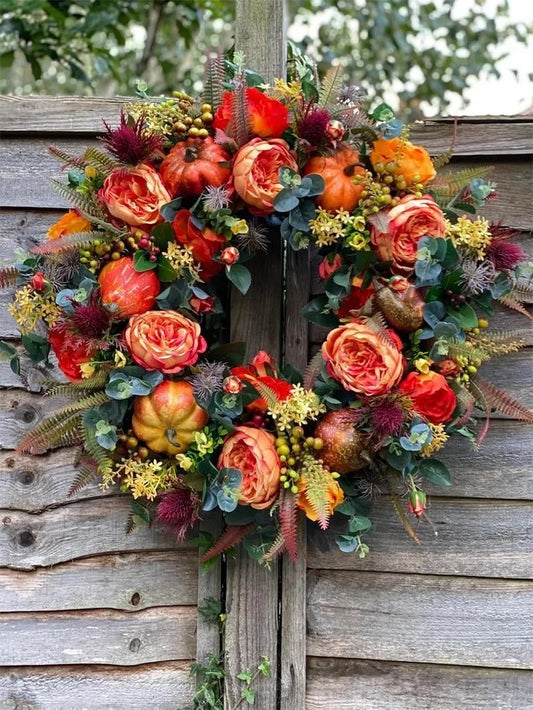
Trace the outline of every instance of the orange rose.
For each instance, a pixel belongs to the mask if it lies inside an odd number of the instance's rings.
[[[103,201],[111,215],[131,226],[153,225],[161,221],[160,209],[163,205],[171,200],[171,196],[163,185],[156,170],[148,164],[141,164],[136,167],[128,170],[121,168],[113,170],[105,180],[99,192],[99,198]]]
[[[245,203],[249,206],[252,213],[259,215],[267,215],[274,211],[273,200],[283,187],[279,181],[279,171],[283,166],[298,171],[297,163],[286,142],[280,139],[274,139],[267,141],[256,138],[242,147],[236,155],[233,167],[234,188]]]
[[[60,218],[57,222],[50,226],[46,235],[48,239],[57,239],[66,235],[90,231],[91,229],[91,222],[81,216],[74,210],[70,210]]]
[[[265,139],[270,138],[278,138],[283,134],[289,123],[288,108],[277,100],[269,97],[258,89],[250,86],[246,91],[246,99],[249,120],[252,130],[255,135]],[[224,94],[222,103],[215,113],[213,128],[226,131],[234,115],[233,105],[234,93],[229,91]]]
[[[130,353],[135,361],[147,370],[158,370],[166,374],[173,374],[181,372],[185,367],[194,364],[201,353],[205,352],[207,344],[201,333],[200,325],[194,322],[177,312],[171,311],[148,311],[142,314],[131,317],[125,333],[125,339]]]
[[[268,508],[275,500],[279,491],[280,462],[275,445],[275,437],[264,429],[245,426],[239,426],[225,439],[218,462],[218,468],[234,468],[239,470],[242,474],[239,505],[249,505],[256,509]]]
[[[212,258],[228,243],[226,237],[218,234],[208,227],[199,229],[193,221],[191,211],[182,208],[177,213],[172,223],[172,227],[176,241],[182,245],[192,247],[192,254],[196,263],[201,264],[200,275],[204,281],[208,281],[224,268],[224,264],[216,261]]]
[[[264,351],[259,351],[249,365],[237,366],[231,369],[231,373],[240,379],[250,383],[253,387],[258,383],[265,385],[277,396],[278,400],[282,401],[288,398],[292,389],[292,385],[285,380],[276,377],[277,371],[275,364],[271,357]],[[268,408],[265,399],[260,396],[245,407],[249,410],[253,411],[266,412]]]
[[[397,274],[408,276],[412,273],[417,259],[418,243],[421,238],[425,236],[440,238],[445,236],[445,223],[442,211],[433,199],[428,195],[419,198],[414,195],[410,194],[401,198],[397,205],[388,210],[388,223],[387,232],[382,232],[373,226],[371,240],[378,253],[379,257],[382,261],[392,261],[392,271]]]
[[[403,359],[400,351],[401,343],[397,338],[397,346],[381,337],[362,321],[354,320],[331,331],[322,346],[322,353],[328,373],[347,390],[368,396],[377,396],[386,393],[401,380],[403,372]]]
[[[416,372],[411,372],[400,385],[399,389],[401,393],[408,396],[413,401],[413,409],[431,423],[438,424],[449,421],[456,407],[456,396],[449,386],[444,376],[434,371],[430,371],[426,374],[420,374]]]
[[[428,152],[425,148],[413,144],[400,138],[395,138],[388,140],[382,138],[374,142],[370,157],[374,170],[378,164],[388,164],[392,163],[396,166],[390,171],[395,175],[400,175],[405,179],[407,186],[419,183],[424,185],[434,179],[436,172]]]
[[[317,521],[319,517],[315,509],[309,501],[306,495],[307,483],[305,475],[301,475],[298,481],[298,486],[299,492],[297,500],[297,505],[300,510],[304,511],[306,517],[312,521]],[[337,481],[329,473],[328,478],[328,492],[327,519],[332,515],[336,507],[344,501],[344,494],[343,490]]]

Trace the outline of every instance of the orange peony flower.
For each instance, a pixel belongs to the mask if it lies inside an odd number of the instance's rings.
[[[204,281],[208,281],[224,268],[224,264],[216,261],[212,258],[228,243],[226,237],[216,233],[207,226],[200,230],[192,220],[192,215],[189,210],[183,209],[178,211],[173,221],[172,226],[176,241],[183,246],[191,246],[194,260],[201,266],[200,275]]]
[[[448,384],[444,376],[434,371],[430,371],[426,374],[411,372],[399,386],[400,392],[412,400],[414,410],[430,422],[434,424],[444,423],[450,420],[456,407],[456,398],[455,394]]]
[[[265,141],[257,137],[242,147],[236,155],[233,167],[234,186],[237,193],[249,207],[252,213],[258,215],[266,215],[274,212],[273,201],[283,187],[279,181],[279,170],[283,167],[288,167],[297,172],[298,167],[294,157],[287,143],[280,139]]]
[[[160,208],[172,198],[162,183],[156,170],[148,164],[141,164],[136,167],[128,170],[121,168],[113,170],[105,180],[99,192],[99,197],[104,203],[111,215],[131,226],[154,225],[161,221]]]
[[[374,142],[370,156],[370,160],[374,168],[380,163],[384,165],[394,163],[396,167],[391,172],[395,175],[403,176],[408,186],[419,183],[425,185],[435,178],[436,172],[428,152],[425,148],[413,144],[400,138],[395,138],[388,140],[382,138]]]
[[[91,229],[91,222],[80,215],[74,210],[70,210],[60,218],[57,222],[50,226],[46,235],[48,239],[57,239],[66,235],[90,231]]]
[[[249,87],[246,91],[246,99],[250,124],[255,135],[265,139],[270,138],[278,138],[283,134],[289,123],[289,116],[287,107],[277,100],[269,97],[257,88]],[[233,101],[234,93],[229,91],[224,94],[222,103],[215,113],[213,127],[226,131],[233,117]]]
[[[297,500],[297,505],[300,510],[304,511],[306,517],[312,521],[318,521],[318,516],[316,512],[309,502],[305,493],[307,483],[305,475],[301,475],[298,481],[299,494]],[[343,490],[337,481],[329,474],[328,477],[328,517],[332,515],[336,507],[344,501],[344,494]]]
[[[419,240],[425,236],[440,238],[445,237],[445,223],[442,211],[433,199],[428,195],[419,198],[412,194],[408,194],[401,198],[398,204],[388,211],[388,225],[386,233],[373,227],[371,237],[371,241],[378,253],[379,257],[382,261],[392,261],[391,270],[396,274],[408,276],[413,272],[417,257],[418,245]]]
[[[205,352],[207,344],[201,333],[200,325],[194,322],[177,312],[173,311],[150,311],[131,317],[124,335],[129,351],[135,361],[147,370],[158,370],[166,374],[173,374],[181,372],[185,367],[194,364],[201,353]]]
[[[402,355],[400,351],[401,343],[397,338],[392,342],[387,342],[362,321],[354,320],[331,331],[322,346],[322,353],[328,373],[343,385],[346,390],[369,396],[378,396],[387,392],[398,383],[402,376],[404,367]]]
[[[280,462],[275,445],[275,437],[264,429],[245,426],[238,426],[225,440],[218,461],[218,468],[235,468],[242,472],[242,479],[238,504],[243,505],[249,505],[256,509],[264,509],[269,507],[277,497],[280,483]]]

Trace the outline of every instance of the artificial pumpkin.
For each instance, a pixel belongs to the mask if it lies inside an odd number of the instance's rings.
[[[218,187],[226,183],[231,175],[230,163],[232,156],[223,146],[216,143],[209,137],[204,139],[196,138],[190,138],[176,144],[162,162],[160,168],[160,177],[173,198],[179,196],[193,198],[198,197],[207,186]]]
[[[340,150],[329,156],[313,156],[304,167],[304,174],[318,174],[324,179],[325,185],[323,193],[315,199],[316,205],[331,212],[341,209],[351,211],[356,207],[359,202],[364,188],[363,184],[354,184],[353,180],[355,175],[365,176],[365,170],[360,161],[359,153],[346,144],[342,144]]]
[[[102,270],[98,278],[102,303],[121,318],[127,318],[133,315],[140,314],[152,309],[160,292],[160,282],[154,270],[140,272],[135,270],[132,257],[123,257],[115,261],[110,261]]]
[[[136,436],[145,442],[148,448],[154,452],[172,455],[185,452],[193,441],[195,432],[200,431],[207,423],[208,415],[195,401],[192,384],[184,381],[176,381],[165,380],[156,387],[150,395],[136,397],[134,404],[134,412],[132,420],[132,427]]]

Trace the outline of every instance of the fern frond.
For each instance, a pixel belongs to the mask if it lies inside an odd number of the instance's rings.
[[[531,337],[531,332],[526,330],[513,330],[511,331],[497,331],[489,333],[483,333],[475,338],[474,343],[488,352],[492,356],[504,355],[509,353],[518,351],[528,345],[528,341],[527,336]]]
[[[116,235],[107,235],[103,233],[95,231],[87,231],[67,235],[59,239],[48,240],[32,248],[30,253],[42,255],[59,254],[64,252],[81,248],[98,240],[103,241],[112,241],[116,239]]]
[[[444,207],[462,190],[469,185],[471,181],[477,178],[484,178],[494,169],[490,166],[483,166],[479,167],[464,169],[453,173],[449,173],[440,176],[431,183],[431,191],[435,199],[439,206]]]
[[[25,436],[19,444],[15,453],[22,453],[39,454],[60,446],[70,446],[81,443],[80,426],[80,415],[69,413],[58,414],[56,413],[41,423]]]
[[[325,108],[333,104],[337,101],[338,95],[343,85],[344,68],[338,65],[330,67],[321,83],[317,105],[321,108]]]
[[[483,391],[477,386],[476,382],[471,380],[470,383],[470,388],[475,395],[476,401],[477,403],[485,413],[485,421],[483,426],[477,437],[474,447],[475,450],[479,449],[489,429],[491,408],[487,402]]]
[[[478,375],[475,375],[474,382],[477,388],[482,392],[488,407],[495,409],[501,413],[518,420],[533,423],[533,410],[529,410],[513,397],[506,392],[498,388]]]
[[[280,531],[276,537],[274,541],[268,550],[261,559],[261,563],[262,562],[267,564],[275,559],[282,554],[285,550],[285,540],[283,536]]]
[[[52,382],[44,383],[45,391],[43,395],[47,397],[56,396],[66,396],[77,397],[83,392],[95,391],[103,388],[107,381],[108,373],[102,370],[93,375],[90,379],[86,379],[75,382],[60,383]]]
[[[311,389],[320,372],[323,359],[320,349],[313,357],[308,364],[305,371],[303,385],[304,389]]]
[[[280,527],[280,531],[284,541],[284,545],[293,563],[297,560],[297,541],[299,522],[297,504],[297,496],[286,490],[282,490],[280,497],[279,517]]]
[[[385,318],[381,312],[377,312],[371,317],[363,317],[362,319],[365,323],[376,335],[380,340],[390,347],[397,348],[397,346],[390,336],[389,331],[390,327]]]
[[[265,401],[269,410],[274,410],[279,402],[279,400],[275,392],[267,385],[263,383],[259,382],[255,382],[252,386],[258,391],[261,396]]]
[[[73,415],[88,409],[99,406],[110,400],[104,392],[91,394],[58,410],[37,425],[36,427],[23,437],[17,448],[16,453],[32,453],[33,448],[44,451],[50,448],[48,442],[53,440],[55,435],[54,431],[66,426],[68,427],[67,422],[71,419]]]
[[[322,530],[326,530],[329,524],[330,515],[329,492],[329,481],[327,476],[323,475],[307,475],[306,480],[305,497],[317,517],[317,522]]]
[[[82,489],[100,478],[96,464],[94,466],[88,465],[83,465],[79,466],[76,476],[68,492],[68,497],[72,497],[78,494]]]
[[[100,446],[96,438],[95,431],[91,428],[83,425],[83,443],[85,451],[94,461],[97,466],[97,470],[99,473],[112,467],[113,461],[107,450]]]
[[[16,285],[19,273],[16,267],[13,266],[0,269],[0,288],[5,288],[10,287]]]
[[[436,171],[447,165],[453,156],[453,151],[450,150],[432,158],[432,163]]]
[[[204,80],[203,101],[210,104],[215,111],[221,105],[224,92],[225,68],[225,61],[222,54],[218,53],[217,55],[208,57],[206,63]]]
[[[248,107],[246,95],[246,83],[244,78],[238,81],[235,87],[232,97],[232,113],[233,117],[232,126],[232,134],[238,146],[241,147],[250,140],[250,127]]]
[[[239,526],[235,525],[226,527],[227,528],[213,545],[200,559],[201,562],[205,562],[215,557],[241,542],[248,533],[255,528],[255,524],[248,524]]]
[[[524,303],[533,303],[533,286],[526,283],[519,283],[510,290],[509,295],[515,300]]]
[[[83,443],[82,416],[78,414],[72,417],[63,427],[59,427],[50,434],[48,438],[48,448],[56,448],[77,446]]]
[[[517,300],[510,293],[499,297],[497,300],[505,306],[510,309],[520,313],[529,319],[533,321],[533,315]]]
[[[91,198],[81,193],[74,188],[59,181],[52,178],[51,182],[52,186],[58,194],[75,207],[89,215],[93,215],[97,217],[104,217],[103,213],[99,206],[97,206]]]
[[[462,356],[482,361],[483,362],[490,360],[491,355],[482,345],[471,347],[467,347],[466,343],[460,342],[452,338],[448,343],[448,354],[453,358],[457,358],[458,356]]]
[[[129,511],[125,529],[126,534],[132,534],[138,526],[138,523],[136,522],[135,515],[133,511]]]
[[[112,158],[104,152],[93,146],[86,149],[83,157],[86,164],[94,167],[102,173],[108,173],[117,168],[122,167],[122,164]]]
[[[65,151],[54,146],[51,146],[47,149],[49,153],[60,162],[64,163],[68,168],[69,166],[76,167],[82,169],[84,168],[86,164],[83,158],[79,156],[73,156]]]

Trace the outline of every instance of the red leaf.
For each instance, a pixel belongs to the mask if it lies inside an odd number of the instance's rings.
[[[205,562],[215,557],[223,552],[239,543],[256,525],[253,524],[242,526],[228,526],[226,530],[222,534],[210,549],[201,557],[200,561]]]

